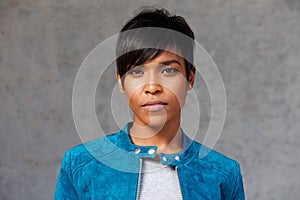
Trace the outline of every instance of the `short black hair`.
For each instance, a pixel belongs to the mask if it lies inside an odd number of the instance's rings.
[[[189,74],[193,66],[194,46],[194,34],[193,32],[183,17],[170,14],[166,9],[152,7],[148,7],[142,9],[139,13],[127,22],[121,30],[116,45],[116,52],[117,60],[116,58],[117,71],[124,82],[124,74],[133,67],[140,65],[159,56],[167,47],[175,48],[176,50],[180,52],[185,62],[187,80],[189,78]],[[175,33],[183,35],[184,37],[175,36],[170,30]],[[158,28],[159,32],[157,29],[146,29],[153,27]],[[150,46],[155,48],[147,48]],[[134,29],[134,32],[129,32]]]

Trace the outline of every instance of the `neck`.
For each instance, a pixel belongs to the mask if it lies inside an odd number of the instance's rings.
[[[158,147],[157,154],[162,153],[166,153],[170,154],[172,153],[176,153],[182,150],[182,132],[180,126],[180,120],[176,123],[172,122],[166,123],[160,128],[148,126],[140,126],[134,123],[130,130],[130,136],[133,143],[140,146],[156,146]]]

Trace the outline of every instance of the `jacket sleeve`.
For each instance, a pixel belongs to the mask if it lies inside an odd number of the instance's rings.
[[[56,185],[56,188],[54,196],[54,200],[77,200],[79,199],[72,179],[71,162],[71,154],[67,151],[63,159],[58,177]]]
[[[243,185],[242,175],[240,170],[240,166],[238,162],[236,162],[235,173],[236,177],[234,190],[233,193],[231,200],[245,200],[244,188]]]

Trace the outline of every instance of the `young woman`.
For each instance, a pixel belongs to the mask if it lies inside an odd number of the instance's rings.
[[[126,95],[129,106],[133,113],[133,122],[128,123],[123,129],[116,133],[75,147],[67,151],[63,160],[56,188],[55,199],[143,199],[209,199],[240,200],[244,199],[244,193],[241,173],[237,162],[213,150],[203,158],[199,158],[199,150],[202,145],[188,138],[180,127],[181,115],[181,109],[185,102],[187,92],[193,87],[195,75],[195,67],[191,64],[193,60],[194,34],[183,18],[179,16],[171,16],[165,9],[146,9],[127,22],[120,32],[116,48],[117,79],[121,93]],[[185,36],[181,37],[172,32],[178,33]]]

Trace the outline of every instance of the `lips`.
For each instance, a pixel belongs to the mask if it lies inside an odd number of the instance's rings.
[[[143,108],[147,110],[152,112],[159,111],[163,110],[167,104],[167,103],[157,100],[153,100],[149,101],[142,105],[142,109]]]

